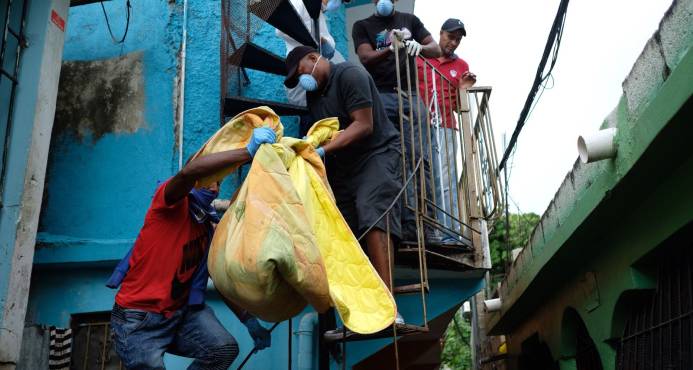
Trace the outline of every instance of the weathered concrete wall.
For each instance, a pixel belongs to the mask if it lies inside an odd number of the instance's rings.
[[[28,46],[23,52],[18,78],[20,82],[15,99],[16,108],[13,112],[13,126],[8,134],[9,146],[7,150],[6,175],[4,179],[0,214],[0,369],[14,369],[19,357],[27,305],[39,212],[41,208],[48,149],[58,87],[58,77],[63,49],[64,34],[57,20],[67,18],[68,0],[54,0],[29,3],[25,23]]]
[[[26,370],[47,369],[49,368],[50,340],[50,330],[44,326],[33,325],[24,328],[22,347],[20,359],[16,370]]]
[[[691,96],[693,88],[693,1],[674,1],[663,18],[658,30],[647,44],[623,84],[624,93],[617,107],[606,119],[602,127],[617,127],[617,158],[589,164],[575,163],[534,231],[530,241],[515,261],[512,269],[500,288],[503,305],[501,313],[492,315],[490,322],[497,334],[510,334],[509,347],[512,354],[519,353],[521,342],[534,333],[538,333],[549,345],[555,358],[559,358],[562,315],[568,307],[574,308],[584,321],[600,352],[606,370],[614,367],[614,349],[603,342],[613,336],[614,314],[616,303],[623,292],[629,289],[643,288],[650,284],[632,265],[680,228],[693,220],[693,197],[687,189],[693,188],[693,154],[681,137],[690,137]]]

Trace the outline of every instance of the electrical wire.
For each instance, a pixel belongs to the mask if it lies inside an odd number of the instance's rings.
[[[113,42],[116,44],[122,44],[125,40],[128,33],[130,21],[131,11],[131,7],[130,0],[126,0],[126,24],[124,34],[120,40],[116,39],[111,28],[110,22],[104,6],[103,1],[100,2],[101,6],[105,19],[108,30]]]
[[[527,120],[529,114],[538,101],[537,94],[542,87],[539,98],[546,88],[545,82],[552,76],[552,72],[557,60],[564,28],[569,0],[561,0],[558,10],[548,37],[540,63],[536,72],[535,79],[526,100],[508,146],[498,167],[497,174],[503,169],[509,157],[513,150],[522,129]],[[551,54],[551,61],[547,72],[544,73],[549,56]]]

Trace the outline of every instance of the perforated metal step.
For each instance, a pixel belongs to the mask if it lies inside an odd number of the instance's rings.
[[[311,18],[315,19],[319,16],[322,6],[322,0],[303,0],[303,2],[306,7]]]
[[[389,338],[393,337],[394,333],[392,326],[391,326],[379,332],[371,334],[359,334],[346,330],[346,336],[344,331],[342,328],[325,332],[323,336],[326,342],[335,342],[345,340],[348,342],[355,341],[361,341],[375,339]],[[428,328],[421,326],[406,324],[397,324],[396,327],[397,336],[408,336],[429,332]]]
[[[239,48],[229,57],[228,62],[237,66],[261,71],[279,75],[286,75],[285,59],[253,43],[245,43]]]
[[[308,29],[304,26],[303,22],[295,9],[288,0],[282,0],[271,14],[266,20],[266,22],[290,36],[302,44],[317,48],[317,45]],[[271,0],[262,0],[249,6],[249,10],[258,17],[263,18],[263,13]]]

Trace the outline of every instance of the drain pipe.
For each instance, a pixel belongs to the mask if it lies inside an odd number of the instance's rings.
[[[617,149],[614,139],[617,132],[617,128],[608,128],[606,129],[600,130],[593,134],[581,136],[578,139],[578,150],[580,159],[584,163],[589,163],[601,160],[616,157]]]
[[[184,130],[185,97],[185,85],[186,63],[187,32],[187,22],[188,0],[183,0],[183,27],[181,53],[181,75],[179,101],[180,101],[179,114],[179,119],[178,149],[179,153],[178,164],[178,170],[181,170],[183,166],[183,152]]]
[[[501,298],[496,298],[494,299],[489,299],[484,301],[484,305],[486,309],[487,312],[496,312],[500,311],[502,306],[502,302]]]
[[[316,312],[312,312],[304,315],[300,320],[298,330],[295,334],[299,336],[298,343],[298,370],[310,370],[314,369],[313,362],[314,357],[313,348],[316,327],[318,322],[318,316]]]

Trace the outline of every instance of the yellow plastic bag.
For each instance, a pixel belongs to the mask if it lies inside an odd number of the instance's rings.
[[[346,326],[354,332],[366,334],[379,331],[392,324],[396,313],[394,299],[376,272],[337,208],[326,177],[324,164],[313,149],[334,135],[338,127],[338,121],[332,118],[319,121],[310,129],[308,139],[283,138],[272,146],[262,145],[256,154],[246,180],[218,226],[213,239],[208,264],[210,275],[222,295],[266,321],[280,321],[290,318],[302,310],[308,302],[319,312],[327,308],[328,299],[337,310]],[[266,107],[259,107],[239,114],[215,134],[195,156],[199,156],[246,146],[253,128],[266,125],[275,129],[279,137],[283,130],[276,114]],[[219,180],[236,169],[232,167],[200,181],[200,185]]]

